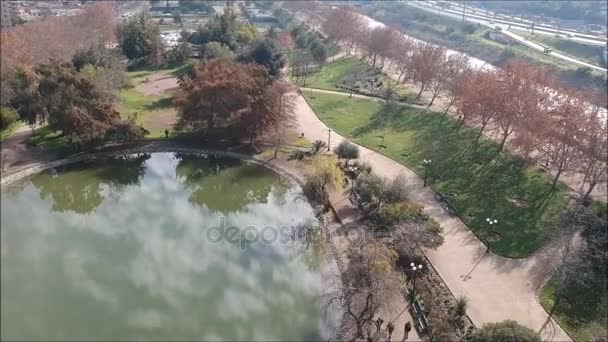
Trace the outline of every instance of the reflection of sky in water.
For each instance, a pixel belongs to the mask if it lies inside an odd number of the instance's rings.
[[[234,245],[226,242],[210,243],[207,233],[209,227],[219,225],[223,216],[228,224],[243,227],[289,226],[308,221],[313,217],[312,208],[299,197],[298,190],[265,168],[261,185],[257,169],[255,179],[233,178],[256,166],[239,163],[189,185],[176,175],[177,158],[171,154],[159,153],[141,161],[146,167],[121,178],[125,181],[118,186],[107,175],[120,171],[110,163],[104,164],[105,176],[89,167],[69,170],[53,177],[47,172],[28,179],[3,194],[1,225],[2,269],[1,318],[3,339],[19,338],[48,339],[229,339],[321,339],[326,332],[317,303],[322,290],[322,273],[328,269],[312,269],[302,246],[292,243]],[[230,182],[241,183],[245,194],[251,191],[264,195],[263,200],[240,203],[239,210],[223,213],[191,200],[192,193],[215,185],[210,180],[222,184],[222,175],[232,173]],[[88,203],[76,193],[84,187],[102,198],[101,203]],[[214,201],[230,200],[231,196],[217,191]],[[93,200],[98,201],[97,196],[87,196]]]

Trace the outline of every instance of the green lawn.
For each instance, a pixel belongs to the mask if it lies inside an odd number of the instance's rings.
[[[377,149],[382,142],[386,146],[381,152],[412,169],[419,174],[423,174],[422,159],[433,159],[429,174],[435,179],[430,182],[434,191],[446,194],[460,217],[482,241],[488,242],[488,226],[484,220],[488,217],[496,217],[500,222],[496,229],[502,236],[499,240],[489,242],[492,250],[501,255],[512,257],[524,257],[539,249],[545,243],[549,219],[553,217],[565,202],[567,195],[566,187],[560,186],[556,192],[550,192],[550,181],[547,175],[535,168],[522,168],[521,160],[504,153],[494,159],[498,145],[485,139],[477,145],[473,143],[476,132],[467,128],[458,129],[455,120],[444,118],[442,114],[394,105],[390,107],[378,102],[337,95],[304,92],[305,96],[321,120],[337,132],[371,149]]]
[[[168,93],[158,96],[145,96],[134,88],[130,88],[121,90],[118,105],[118,109],[124,119],[129,119],[134,118],[136,123],[147,129],[150,133],[147,137],[155,138],[156,137],[163,137],[165,128],[172,132],[172,126],[170,122],[176,115],[176,111],[172,105],[173,95]]]
[[[353,57],[343,57],[327,64],[323,68],[320,73],[311,75],[307,77],[306,87],[344,92],[348,92],[348,90],[337,86],[337,83],[344,78],[350,75],[355,75],[364,73],[371,69],[371,66],[365,62]],[[396,86],[396,92],[400,95],[405,96],[408,100],[412,100],[415,98],[416,92],[408,88],[401,84]],[[383,74],[381,78],[384,84],[395,81],[390,80],[388,76]]]
[[[50,152],[61,154],[67,154],[75,150],[68,145],[67,140],[58,132],[51,130],[48,125],[42,127],[35,130],[35,134],[30,139],[28,143],[34,146],[41,148]]]
[[[576,291],[572,296],[576,300],[569,301],[567,304],[561,305],[555,310],[553,316],[566,331],[577,341],[590,341],[593,336],[606,336],[608,333],[607,327],[608,321],[605,310],[601,303],[601,295],[605,296],[605,288],[601,287],[593,291]],[[554,284],[551,280],[542,290],[540,294],[540,299],[541,303],[547,312],[551,312],[554,302]]]

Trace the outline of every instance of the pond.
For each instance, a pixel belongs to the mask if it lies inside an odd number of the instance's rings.
[[[335,329],[337,315],[323,308],[322,298],[333,267],[325,247],[315,239],[319,232],[311,206],[304,199],[298,186],[267,168],[243,161],[216,156],[172,153],[153,153],[120,156],[70,165],[37,174],[11,184],[2,190],[1,213],[1,339],[6,340],[291,340],[327,340]]]

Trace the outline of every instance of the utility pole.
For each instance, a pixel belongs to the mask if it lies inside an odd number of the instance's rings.
[[[465,21],[465,15],[466,5],[467,4],[463,3],[463,7],[462,18],[462,23],[466,22]]]

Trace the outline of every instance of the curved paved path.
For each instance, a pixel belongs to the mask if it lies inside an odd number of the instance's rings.
[[[513,319],[541,333],[543,341],[571,341],[568,336],[548,315],[537,300],[537,291],[552,269],[550,261],[555,257],[556,249],[548,248],[526,259],[509,259],[486,252],[486,248],[459,219],[448,215],[434,198],[432,191],[427,188],[423,188],[421,179],[409,169],[393,160],[365,147],[360,147],[360,159],[369,163],[379,175],[392,178],[399,174],[405,175],[409,186],[409,197],[414,201],[424,206],[426,211],[444,228],[445,242],[437,251],[424,251],[455,296],[466,296],[469,300],[468,314],[476,325],[481,327],[482,323]],[[296,113],[299,131],[310,141],[317,139],[327,141],[328,135],[328,128],[317,116],[302,96],[297,96]],[[331,148],[346,139],[332,131],[331,136]]]

